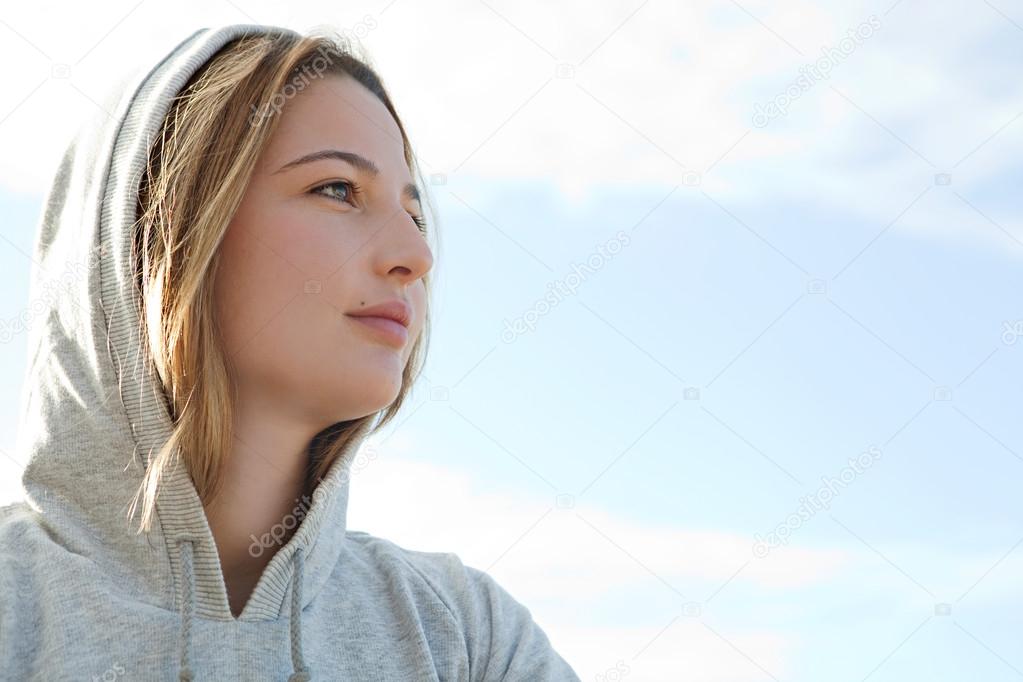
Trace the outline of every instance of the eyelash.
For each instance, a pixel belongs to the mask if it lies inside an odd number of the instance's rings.
[[[332,181],[318,186],[311,190],[312,193],[320,193],[319,190],[337,185],[343,185],[349,187],[348,198],[355,198],[361,196],[362,192],[362,188],[356,183],[352,181]],[[421,232],[425,233],[427,228],[425,219],[409,214]],[[321,194],[329,198],[333,198],[325,194]]]

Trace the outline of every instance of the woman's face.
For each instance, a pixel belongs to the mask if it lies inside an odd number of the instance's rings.
[[[423,216],[421,206],[405,188],[414,181],[405,162],[401,132],[384,105],[366,88],[349,77],[328,76],[311,82],[276,113],[282,119],[254,172],[224,239],[215,284],[216,316],[228,355],[229,369],[243,399],[284,411],[319,428],[372,413],[392,403],[401,387],[402,373],[425,318],[426,292],[422,278],[432,265],[432,253],[413,216]],[[406,341],[392,337],[348,314],[395,299],[406,302],[411,312]],[[309,155],[332,150],[361,156],[376,166],[377,173],[330,156],[306,162],[293,163]]]

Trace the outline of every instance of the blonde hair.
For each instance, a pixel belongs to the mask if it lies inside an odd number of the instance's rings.
[[[223,483],[223,464],[232,444],[233,391],[214,314],[213,284],[223,236],[243,197],[251,173],[276,128],[285,97],[306,87],[312,77],[350,76],[373,92],[391,113],[401,133],[406,163],[418,185],[424,184],[406,132],[384,86],[365,55],[355,56],[347,39],[335,33],[302,36],[276,31],[234,39],[217,52],[175,97],[150,154],[148,166],[140,182],[132,257],[142,303],[140,330],[147,356],[157,369],[173,424],[172,434],[150,464],[128,511],[129,519],[142,504],[140,533],[151,529],[161,477],[177,460],[184,463],[204,505],[214,497]],[[357,419],[334,424],[317,434],[306,450],[310,458],[306,489],[320,481],[352,438],[377,431],[393,419],[405,401],[425,361],[430,329],[429,305],[421,334],[414,342],[397,398],[385,409]],[[424,204],[434,213],[424,187]],[[423,276],[429,302],[430,278]]]

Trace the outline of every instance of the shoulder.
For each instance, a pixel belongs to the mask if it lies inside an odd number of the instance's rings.
[[[22,594],[29,586],[25,583],[40,580],[38,566],[45,564],[48,546],[53,544],[51,537],[35,511],[25,502],[19,502],[0,507],[0,591],[5,595],[4,604]]]
[[[38,605],[33,597],[41,593],[38,565],[38,543],[34,541],[43,532],[35,518],[35,513],[26,503],[21,502],[0,507],[0,664],[7,675],[20,678],[29,676],[24,668],[41,636],[42,628]]]
[[[32,548],[38,540],[43,540],[48,537],[39,520],[35,511],[25,502],[17,502],[0,507],[0,580],[8,572],[4,569],[13,569],[18,562],[28,559]]]
[[[387,539],[360,531],[351,531],[346,532],[346,539],[360,560],[371,565],[372,570],[393,576],[402,581],[410,579],[423,584],[452,611],[452,615],[458,616],[457,611],[474,589],[480,572],[465,565],[457,554],[450,552],[434,552],[409,549]]]
[[[6,505],[0,506],[0,532],[5,532],[10,527],[14,527],[19,521],[23,521],[30,517],[34,512],[24,501],[18,501]]]
[[[26,502],[21,501],[0,507],[0,593],[4,598],[0,600],[0,605],[17,609],[36,601],[36,596],[54,589],[63,590],[68,574],[54,569],[67,567],[66,557],[69,551],[56,539],[55,531],[43,516]]]
[[[0,602],[0,633],[12,631],[12,619],[26,615],[30,596],[38,593],[42,586],[37,584],[44,579],[37,567],[44,564],[40,557],[50,539],[39,521],[36,512],[23,501],[0,507],[0,594],[4,595]]]
[[[439,600],[444,603],[464,634],[474,680],[528,679],[541,681],[568,680],[573,681],[579,679],[571,668],[555,650],[543,629],[535,622],[529,609],[485,571],[465,564],[457,554],[450,552],[432,552],[408,549],[386,539],[356,531],[349,531],[346,537],[388,572],[396,567],[426,583]]]

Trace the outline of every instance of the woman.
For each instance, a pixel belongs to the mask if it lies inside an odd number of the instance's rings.
[[[395,416],[422,364],[427,328],[429,273],[434,263],[411,148],[395,109],[375,72],[334,37],[301,35],[279,27],[236,25],[195,32],[149,72],[121,86],[69,147],[48,195],[36,245],[31,294],[34,315],[18,443],[26,500],[0,513],[0,657],[3,679],[292,680],[579,680],[523,606],[486,574],[463,564],[454,553],[410,551],[383,539],[345,528],[351,462],[361,442]]]

